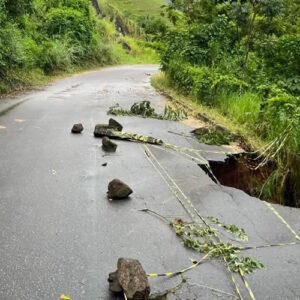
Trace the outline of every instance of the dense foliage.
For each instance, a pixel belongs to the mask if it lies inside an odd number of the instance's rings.
[[[277,163],[278,169],[264,186],[265,192],[271,198],[287,202],[292,205],[300,205],[300,189],[298,185],[300,174],[300,23],[300,2],[293,0],[172,0],[170,5],[166,7],[165,13],[173,24],[162,36],[161,40],[165,46],[161,50],[161,59],[162,67],[171,82],[182,92],[195,98],[206,105],[216,107],[223,113],[243,124],[249,124],[249,128],[270,144],[264,151],[265,163],[272,161]]]
[[[33,70],[39,70],[39,72],[48,74],[59,71],[66,71],[71,69],[75,65],[81,65],[87,62],[91,62],[99,64],[105,64],[113,62],[115,58],[112,49],[107,41],[105,29],[96,18],[92,7],[89,0],[13,0],[0,0],[0,93],[5,91],[12,85],[20,83],[28,77],[29,72]]]

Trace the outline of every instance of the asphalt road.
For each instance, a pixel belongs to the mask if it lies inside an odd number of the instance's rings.
[[[93,130],[96,123],[106,123],[110,117],[105,113],[111,105],[118,103],[129,108],[133,102],[149,99],[161,111],[165,100],[150,87],[150,75],[157,72],[157,66],[141,65],[108,68],[64,79],[39,91],[0,101],[0,300],[16,299],[20,300],[59,299],[61,294],[66,294],[73,300],[118,299],[108,292],[107,276],[109,272],[115,271],[118,257],[138,258],[148,273],[160,273],[177,271],[191,264],[190,258],[199,260],[203,255],[186,249],[175,235],[170,226],[154,216],[138,210],[148,208],[170,218],[178,217],[191,222],[191,216],[181,205],[180,201],[192,211],[188,198],[201,215],[217,217],[227,224],[234,224],[245,229],[250,239],[245,245],[259,245],[295,242],[295,236],[285,224],[260,200],[249,196],[242,191],[215,184],[195,162],[179,153],[157,147],[119,140],[117,153],[106,155],[101,148],[101,140],[93,138]],[[243,255],[259,259],[266,268],[245,277],[256,299],[300,299],[300,244],[290,246],[272,247],[243,251]],[[174,294],[170,294],[170,299],[238,299],[230,274],[220,260],[209,260],[184,275],[188,282]],[[198,144],[195,140],[170,133],[169,131],[189,133],[190,129],[181,123],[133,117],[116,117],[124,126],[124,131],[154,136],[180,146],[217,151],[222,149]],[[129,184],[134,192],[129,200],[109,202],[106,197],[108,182],[116,177]],[[300,210],[273,205],[299,236],[300,234]],[[162,277],[149,279],[152,291],[156,292],[175,287],[181,280],[181,276],[170,278]],[[250,299],[249,293],[238,274],[233,275],[244,299]],[[81,135],[70,134],[71,125],[78,122],[83,123],[85,129]],[[212,160],[224,160],[224,154],[203,152],[203,156]],[[224,241],[232,242],[224,232],[222,236]]]

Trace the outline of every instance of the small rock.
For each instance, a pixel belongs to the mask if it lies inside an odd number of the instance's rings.
[[[83,130],[84,129],[82,124],[80,123],[78,124],[74,124],[71,131],[73,133],[81,133]]]
[[[133,192],[131,188],[120,180],[119,179],[115,179],[111,181],[108,186],[108,192],[107,192],[109,199],[124,199],[126,198]]]
[[[111,118],[109,120],[109,126],[116,129],[118,131],[122,131],[123,127],[120,123],[115,120]]]
[[[107,163],[103,163],[102,166],[105,167],[107,166]]]
[[[109,274],[109,282],[110,290],[114,292],[120,292],[120,288],[126,295],[129,299],[140,300],[145,299],[149,299],[150,289],[147,276],[139,261],[134,259],[126,258],[118,258],[117,271]]]
[[[109,139],[109,138],[105,136],[104,138],[103,136],[102,143],[102,147],[104,151],[113,152],[115,152],[117,148],[117,144],[116,144]]]

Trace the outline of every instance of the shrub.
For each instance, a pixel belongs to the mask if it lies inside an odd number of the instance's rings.
[[[48,40],[43,44],[43,48],[42,53],[40,60],[40,65],[46,73],[50,73],[54,71],[67,71],[71,68],[72,64],[73,56],[73,49],[69,47],[67,43],[59,40]]]
[[[117,62],[117,58],[113,48],[107,41],[101,40],[99,36],[95,34],[94,34],[91,41],[88,52],[88,58],[92,61],[94,61],[102,65],[111,64]]]
[[[15,25],[8,23],[2,28],[0,28],[0,69],[7,70],[13,67],[21,67],[26,65],[27,57],[21,33],[19,29]]]
[[[91,40],[93,34],[96,30],[96,26],[94,19],[88,18],[81,12],[72,8],[67,8],[55,8],[51,9],[47,15],[47,31],[50,37],[58,37],[56,36],[65,37],[69,40],[78,42],[84,46],[89,44]]]

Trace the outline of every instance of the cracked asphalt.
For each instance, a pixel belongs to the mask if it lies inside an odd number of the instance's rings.
[[[159,70],[156,65],[139,65],[106,68],[61,80],[43,89],[10,99],[0,100],[0,300],[16,299],[20,300],[59,299],[61,294],[67,294],[72,300],[119,299],[108,291],[107,274],[115,270],[118,257],[129,257],[139,259],[147,273],[162,273],[180,270],[191,265],[190,258],[198,260],[203,256],[185,248],[169,226],[157,217],[140,211],[147,208],[170,218],[180,217],[190,222],[190,217],[179,201],[189,199],[202,216],[214,216],[228,224],[234,224],[245,229],[249,237],[248,243],[237,243],[244,246],[295,242],[295,236],[290,230],[263,202],[236,189],[215,184],[195,162],[179,153],[156,146],[118,140],[118,151],[113,154],[105,154],[101,148],[101,140],[93,137],[94,124],[107,122],[109,118],[106,113],[109,107],[117,103],[129,108],[134,102],[149,99],[160,110],[165,101],[150,85],[150,76]],[[242,254],[260,260],[266,268],[245,277],[256,299],[300,299],[300,244],[295,245],[246,250]],[[238,299],[230,274],[221,261],[207,260],[197,268],[185,273],[187,284],[175,294],[170,294],[170,299]],[[124,127],[124,131],[157,137],[175,145],[206,150],[220,151],[220,147],[201,145],[196,140],[173,134],[168,131],[189,133],[191,129],[182,123],[134,117],[115,117]],[[106,197],[107,185],[113,178],[119,178],[131,186],[134,192],[129,200],[109,202]],[[272,205],[290,225],[296,234],[300,235],[300,209]],[[148,279],[153,293],[175,287],[181,280],[181,276],[168,278],[162,277]],[[235,278],[244,299],[251,299],[242,279],[235,274]],[[70,134],[73,123],[82,122],[85,129],[81,135]],[[211,160],[224,160],[225,156],[219,153],[203,152],[205,158]],[[170,189],[177,185],[177,197]],[[233,242],[224,234],[224,241]],[[164,170],[162,175],[157,170]]]

